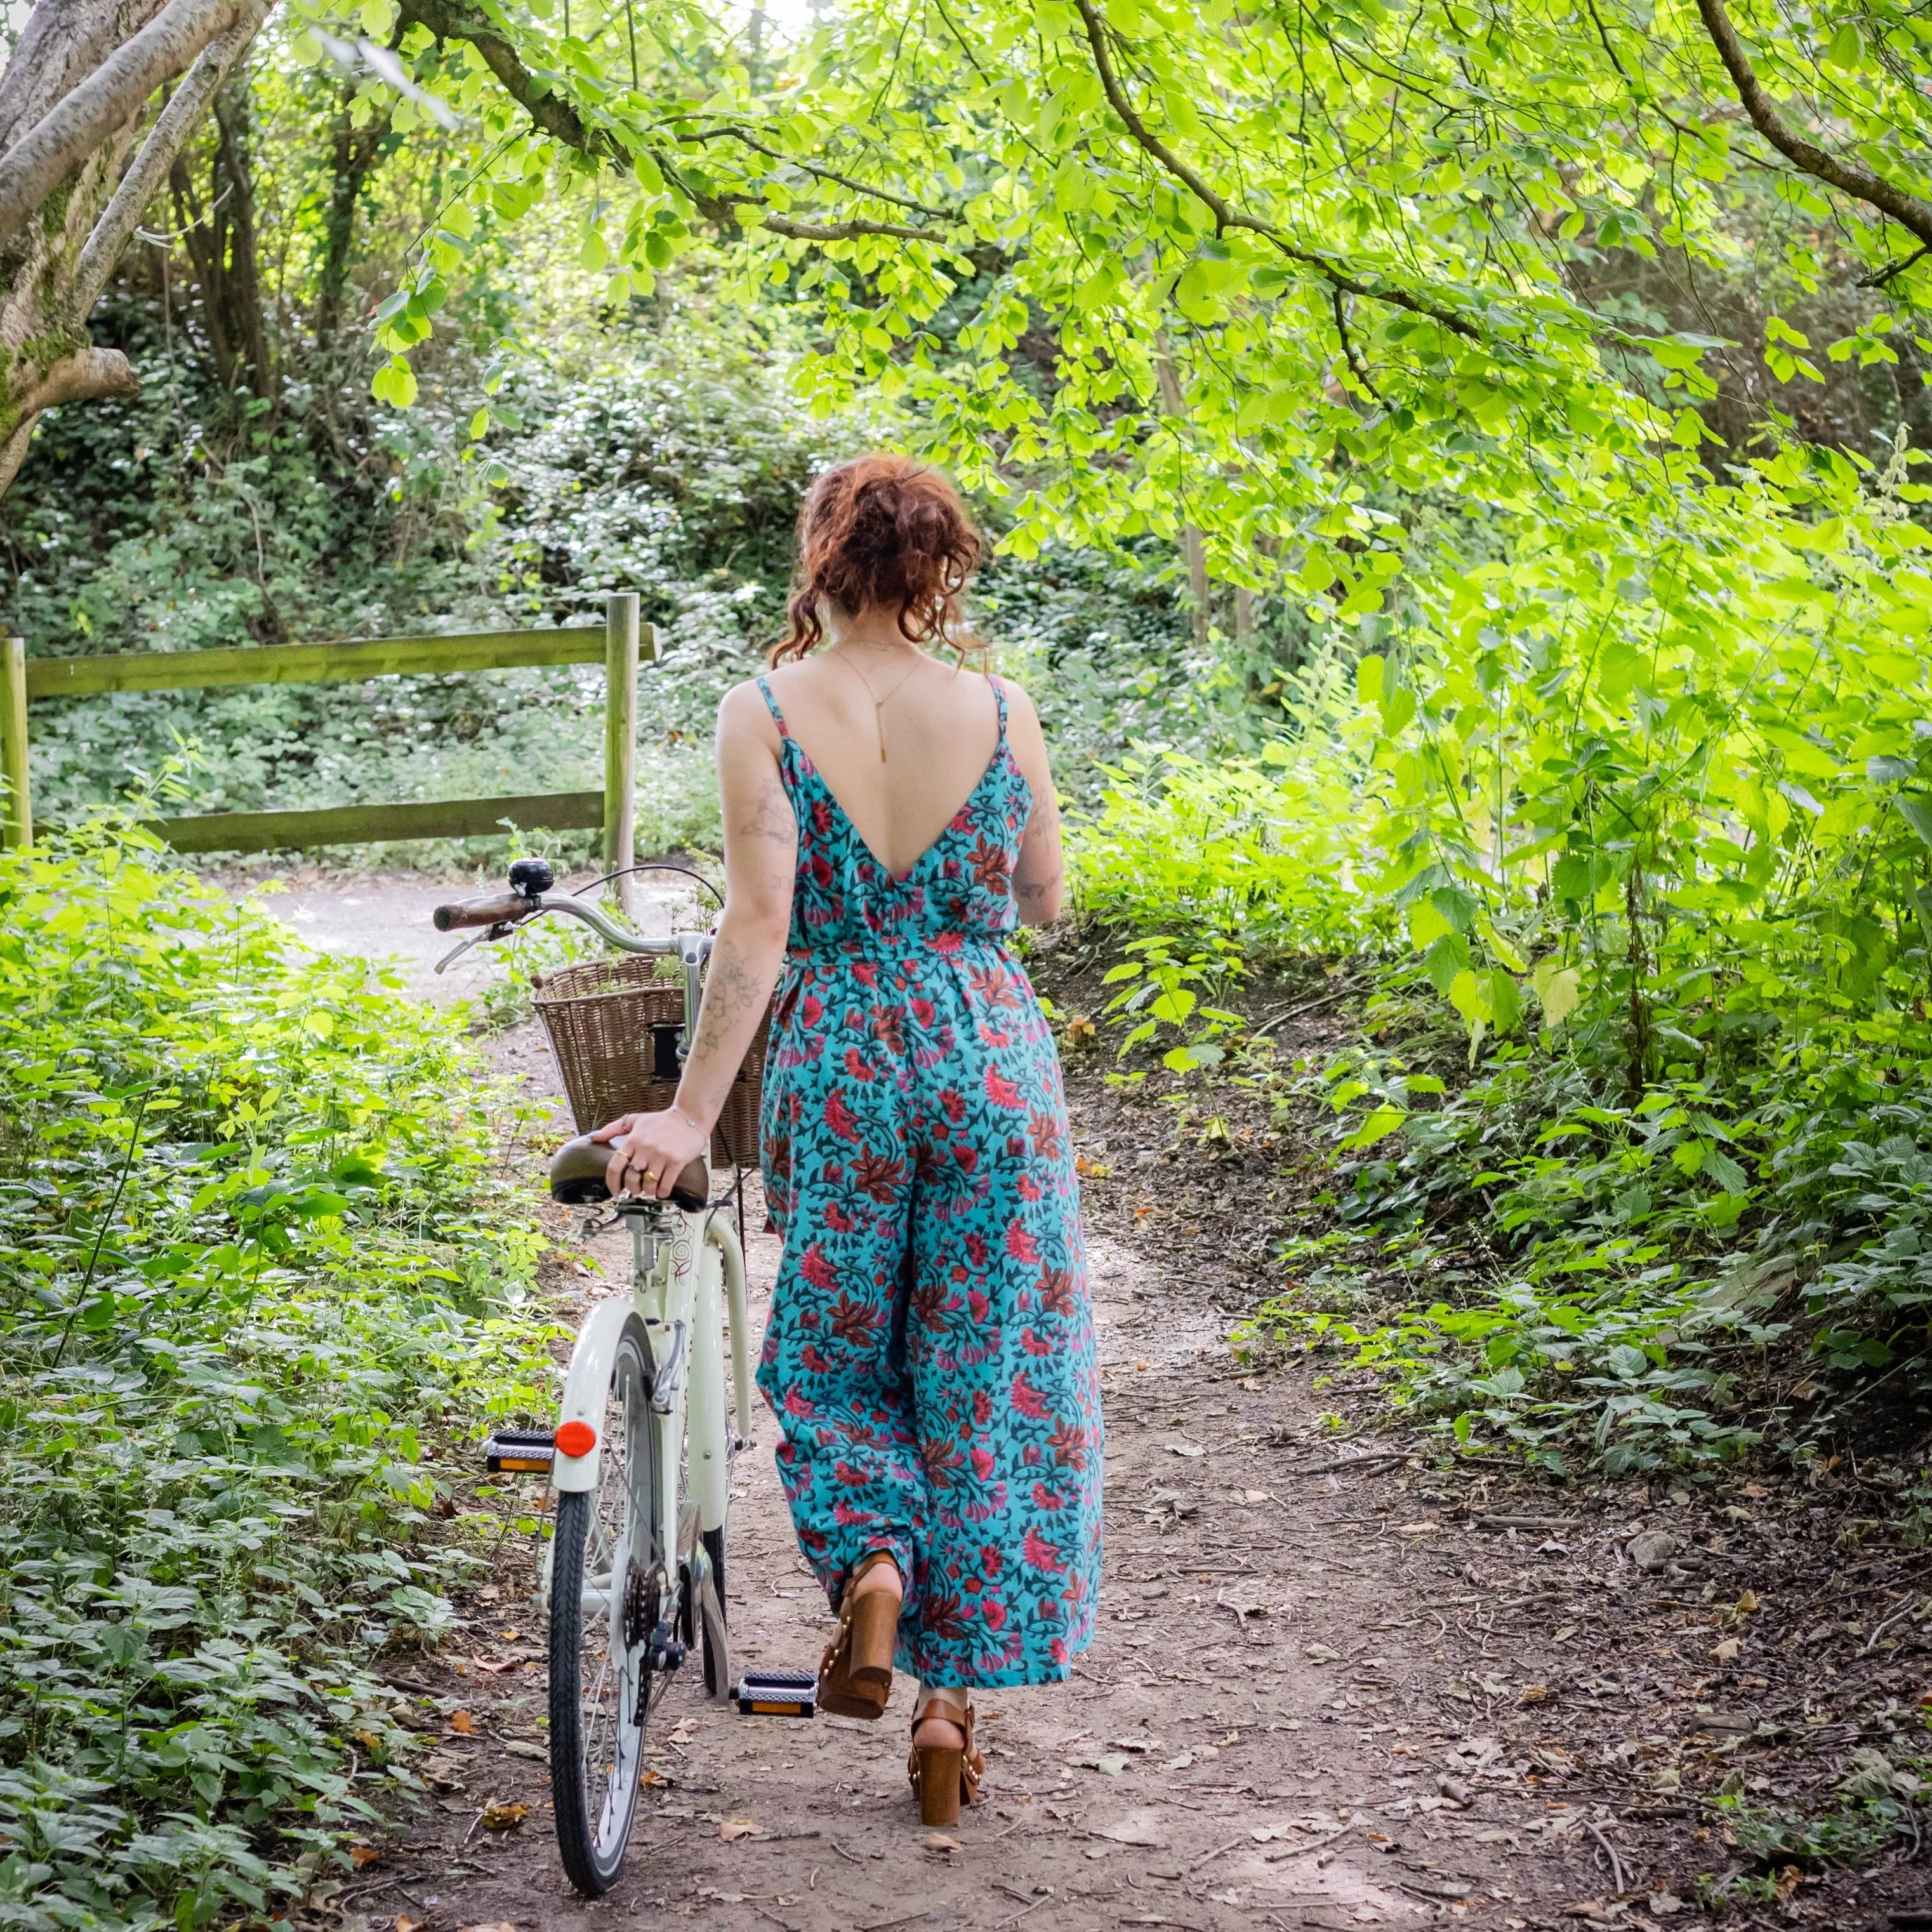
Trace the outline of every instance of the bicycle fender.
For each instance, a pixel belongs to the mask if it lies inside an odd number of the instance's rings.
[[[560,1444],[554,1456],[552,1486],[560,1492],[594,1492],[598,1486],[607,1396],[619,1343],[635,1306],[629,1296],[614,1296],[595,1305],[580,1330],[572,1358],[559,1415],[559,1430],[574,1421],[587,1424],[598,1439],[586,1454],[567,1455]]]

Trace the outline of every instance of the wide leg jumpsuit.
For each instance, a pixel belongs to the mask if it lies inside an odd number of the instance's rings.
[[[1011,885],[1032,795],[1007,744],[1006,695],[996,682],[1000,738],[988,770],[946,830],[902,879],[875,860],[760,681],[782,737],[782,772],[800,834],[788,953],[766,1069],[761,1154],[768,1200],[785,1243],[758,1375],[782,1435],[777,1460],[801,1547],[836,1605],[852,1568],[870,1551],[890,1550],[905,1585],[897,1665],[932,1685],[986,1687],[1060,1681],[1092,1636],[1101,1559],[1102,1421],[1074,1165],[1058,1058],[1035,993],[1004,942],[1016,921]]]

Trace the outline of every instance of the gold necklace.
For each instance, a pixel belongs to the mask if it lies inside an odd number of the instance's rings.
[[[869,682],[853,660],[844,656],[842,651],[835,649],[830,655],[844,661],[865,688],[874,707],[881,764],[887,762],[886,742],[883,721],[883,706],[920,668],[920,660],[916,657],[914,663],[882,697],[874,695]]]

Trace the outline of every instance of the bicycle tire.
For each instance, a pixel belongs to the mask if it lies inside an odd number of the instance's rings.
[[[662,1539],[656,1522],[648,1358],[643,1326],[633,1318],[620,1336],[606,1399],[598,1491],[561,1492],[557,1497],[550,1598],[549,1704],[551,1781],[558,1846],[567,1877],[579,1894],[595,1898],[610,1889],[621,1868],[640,1786],[642,1748],[652,1690],[645,1662],[645,1643],[659,1613],[655,1592],[645,1582],[661,1558]]]

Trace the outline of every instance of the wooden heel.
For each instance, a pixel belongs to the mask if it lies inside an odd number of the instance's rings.
[[[930,1718],[953,1724],[964,1733],[964,1747],[922,1747],[914,1742],[908,1760],[908,1778],[920,1802],[922,1823],[940,1826],[958,1822],[962,1805],[977,1802],[985,1758],[974,1748],[974,1713],[970,1706],[935,1691],[914,1715],[914,1728]]]
[[[960,1816],[964,1784],[964,1752],[958,1748],[916,1748],[914,1781],[920,1800],[922,1824],[940,1827],[956,1823]]]
[[[857,1594],[855,1587],[860,1578],[877,1564],[893,1564],[890,1552],[880,1551],[868,1556],[853,1572],[842,1595],[839,1628],[820,1661],[818,1700],[821,1708],[833,1714],[873,1721],[882,1715],[890,1697],[901,1597],[886,1591]]]

